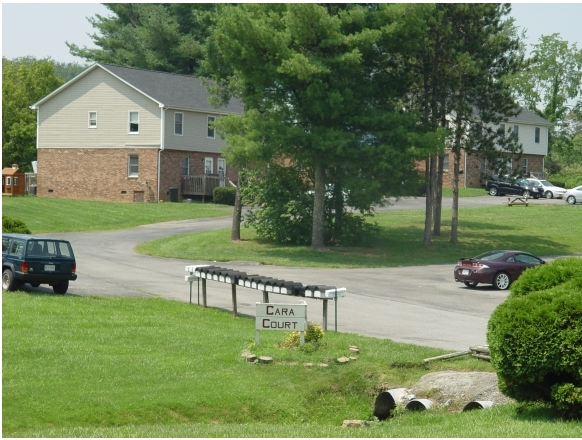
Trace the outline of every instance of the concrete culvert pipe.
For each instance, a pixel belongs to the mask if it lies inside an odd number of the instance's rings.
[[[400,388],[398,389],[394,389],[381,392],[377,397],[375,401],[374,408],[374,416],[381,420],[385,420],[390,417],[390,413],[396,406],[396,402],[399,402],[402,394],[406,392],[406,388]]]
[[[431,400],[425,399],[413,399],[406,405],[406,409],[412,411],[421,411],[432,408],[433,403]]]
[[[472,401],[465,406],[463,410],[464,412],[479,409],[490,408],[494,405],[492,401]]]

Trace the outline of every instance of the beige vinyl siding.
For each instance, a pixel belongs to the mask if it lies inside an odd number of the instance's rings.
[[[210,113],[181,110],[168,109],[165,113],[165,139],[164,148],[168,149],[186,151],[196,151],[208,153],[220,153],[220,149],[224,146],[224,142],[217,133],[214,139],[207,138],[207,116],[214,116],[217,118],[220,116]],[[174,113],[183,113],[183,136],[174,135]]]
[[[95,69],[39,106],[38,148],[160,148],[160,110],[157,103],[101,69]],[[139,111],[139,134],[128,134],[130,111]],[[97,112],[97,128],[88,129],[87,119],[89,110]]]
[[[538,126],[540,129],[540,142],[535,144],[535,128],[537,126],[532,125],[517,124],[519,127],[519,140],[523,146],[523,154],[534,154],[547,155],[548,127],[544,126]]]

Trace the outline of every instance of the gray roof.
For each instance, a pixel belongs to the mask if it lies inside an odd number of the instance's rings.
[[[122,67],[110,64],[98,63],[99,66],[123,80],[143,93],[167,107],[189,110],[198,110],[211,112],[236,113],[243,113],[242,101],[232,98],[228,105],[217,108],[210,104],[208,99],[210,95],[198,77],[161,72],[134,68]]]
[[[552,125],[550,122],[531,111],[525,108],[520,107],[520,111],[516,116],[507,118],[507,121],[516,122],[520,122],[528,124],[539,125],[545,125],[549,126]]]

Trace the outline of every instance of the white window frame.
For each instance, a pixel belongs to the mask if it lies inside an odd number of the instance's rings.
[[[443,171],[449,171],[449,155],[447,151],[443,156]]]
[[[189,172],[190,170],[190,158],[186,156],[185,156],[181,158],[181,172],[182,176],[186,175],[186,176],[190,174]],[[184,173],[184,170],[186,170],[186,173]]]
[[[528,167],[529,169],[529,163],[528,158],[522,158],[522,169],[524,173],[525,178],[526,177],[529,175]]]
[[[128,177],[138,177],[139,169],[139,155],[137,154],[129,154],[128,157]],[[136,163],[132,165],[132,158],[136,158]],[[136,168],[135,172],[132,171],[132,167]]]
[[[499,123],[499,131],[504,134],[505,134],[505,123],[501,123],[500,125]]]
[[[519,125],[513,125],[513,135],[517,141],[518,139],[519,141]]]
[[[96,129],[97,127],[97,112],[95,111],[89,111],[88,114],[88,128],[91,129]],[[94,118],[92,118],[92,114],[94,114]],[[94,125],[93,126],[92,121],[94,121]]]
[[[534,130],[534,143],[538,144],[540,143],[541,135],[541,128],[539,127],[535,127]]]
[[[184,113],[180,112],[175,112],[174,115],[174,135],[179,136],[183,136],[184,126]],[[178,115],[180,115],[181,119],[179,123],[180,131],[181,132],[177,132],[178,123],[177,118]]]
[[[12,184],[12,180],[10,176],[7,176],[6,179],[6,184],[7,186],[11,186]]]
[[[224,158],[218,158],[217,161],[217,172],[219,175],[220,176],[222,170],[222,176],[220,177],[225,178],[226,176],[226,159]]]
[[[207,138],[211,139],[215,139],[215,128],[214,128],[210,126],[211,122],[214,123],[216,120],[216,116],[212,116],[208,115],[207,118]]]
[[[213,174],[214,168],[214,158],[212,157],[205,157],[204,162],[204,174]]]
[[[139,134],[139,111],[128,111],[128,134],[134,135]],[[131,131],[131,126],[132,122],[131,117],[132,114],[137,114],[137,131]]]
[[[14,176],[13,179],[13,186],[18,186],[19,181],[18,176]]]

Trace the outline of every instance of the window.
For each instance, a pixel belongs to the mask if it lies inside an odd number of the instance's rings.
[[[13,179],[13,186],[18,186],[19,180],[19,178],[15,176]]]
[[[523,174],[524,176],[528,176],[528,158],[522,158],[522,166]]]
[[[24,246],[24,242],[22,241],[14,240],[11,245],[10,254],[15,255],[21,257],[23,256]]]
[[[448,171],[449,169],[449,155],[450,154],[446,153],[445,154],[443,157],[443,169],[444,171]]]
[[[505,134],[505,124],[503,123],[499,125],[499,132],[503,134]]]
[[[540,127],[535,127],[535,143],[540,143],[540,134],[541,130]]]
[[[129,133],[132,134],[138,134],[139,132],[139,112],[129,112]]]
[[[97,112],[93,111],[90,111],[88,114],[88,128],[97,128]]]
[[[128,177],[137,177],[138,175],[138,162],[139,156],[137,155],[129,155],[128,160]]]
[[[6,184],[7,186],[11,186],[11,178],[12,177],[8,176],[6,178]]]
[[[2,241],[2,253],[6,253],[8,251],[9,243],[10,239],[8,238],[4,238],[3,236]]]
[[[189,175],[189,157],[184,157],[181,159],[181,163],[182,175]]]
[[[518,125],[514,125],[513,128],[513,135],[517,141],[518,137],[519,139],[519,127]]]
[[[183,135],[183,113],[175,113],[174,116],[174,134],[177,135]]]
[[[210,138],[214,139],[215,137],[215,130],[213,126],[214,123],[216,118],[213,116],[208,116],[207,119],[207,137]]]
[[[213,158],[211,157],[206,157],[204,161],[204,173],[207,174],[212,174],[213,172]]]

